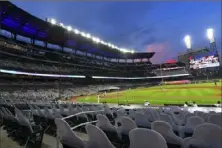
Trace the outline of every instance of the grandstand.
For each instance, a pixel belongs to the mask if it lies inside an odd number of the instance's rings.
[[[150,59],[155,56],[155,52],[139,52],[118,47],[76,29],[56,23],[53,19],[42,20],[19,8],[10,2],[0,2],[0,135],[0,147],[7,148],[19,148],[23,147],[38,148],[221,148],[221,134],[222,130],[221,113],[221,80],[219,74],[219,69],[208,70],[192,69],[186,62],[179,60],[169,60],[161,64],[153,64]],[[204,75],[200,77],[196,71]],[[148,106],[143,104],[149,102]]]

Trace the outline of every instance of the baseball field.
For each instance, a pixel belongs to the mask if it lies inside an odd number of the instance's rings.
[[[116,92],[108,93],[105,95],[101,94],[100,97],[100,102],[115,103],[126,104],[127,102],[130,104],[144,104],[145,101],[149,101],[150,103],[154,105],[173,104],[184,104],[185,101],[189,102],[193,102],[194,101],[198,104],[214,104],[218,101],[221,101],[222,96],[221,87],[221,81],[217,83],[216,87],[214,83],[190,84],[176,85],[170,85],[158,86],[143,88],[130,89]],[[93,102],[97,103],[98,99],[97,95],[93,95],[91,96],[87,96],[77,97],[74,101],[81,102]]]

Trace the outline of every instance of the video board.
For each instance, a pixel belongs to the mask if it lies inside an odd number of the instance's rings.
[[[191,56],[190,55],[189,60],[190,68],[193,69],[199,69],[211,67],[216,67],[220,66],[220,64],[218,54],[214,53],[209,53],[211,52],[203,54]]]

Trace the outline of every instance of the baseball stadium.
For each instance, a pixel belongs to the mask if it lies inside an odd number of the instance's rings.
[[[221,148],[222,130],[221,114],[222,82],[222,69],[219,48],[216,43],[215,28],[209,28],[201,31],[206,32],[207,40],[205,41],[208,46],[194,47],[190,35],[186,35],[183,41],[184,51],[173,58],[168,58],[159,64],[151,61],[161,53],[147,50],[139,53],[139,49],[126,49],[102,39],[71,25],[67,25],[53,18],[46,16],[42,19],[21,8],[9,1],[0,1],[0,148]]]

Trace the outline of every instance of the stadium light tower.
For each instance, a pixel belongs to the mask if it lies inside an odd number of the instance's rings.
[[[191,37],[188,35],[187,34],[184,38],[184,40],[187,50],[190,51],[191,49]]]
[[[207,31],[206,35],[207,33],[207,37],[210,43],[210,50],[215,51],[216,49],[216,44],[214,36],[214,30],[212,28],[208,28]]]

